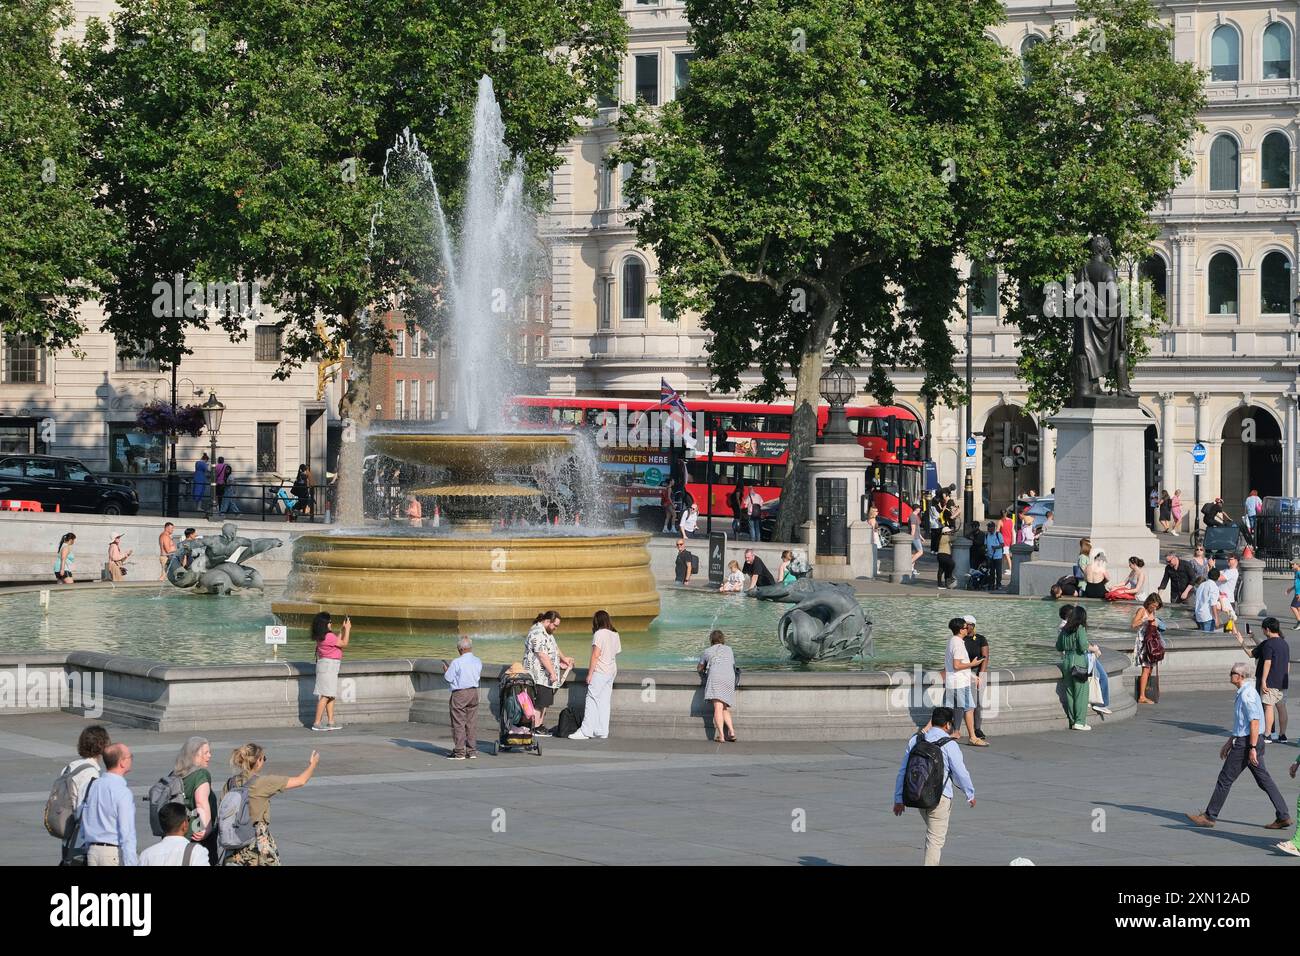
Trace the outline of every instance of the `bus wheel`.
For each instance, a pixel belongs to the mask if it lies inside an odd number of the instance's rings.
[[[891,544],[893,533],[891,529],[883,526],[878,526],[877,530],[880,538],[882,550],[889,548]]]

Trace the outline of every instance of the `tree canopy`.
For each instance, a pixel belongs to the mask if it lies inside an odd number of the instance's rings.
[[[817,384],[825,358],[871,368],[868,388],[883,402],[892,397],[891,371],[901,366],[921,370],[926,395],[955,402],[958,382],[949,327],[963,284],[956,257],[1002,262],[1029,290],[1069,274],[1086,258],[1087,236],[1103,232],[1127,254],[1152,235],[1146,214],[1174,184],[1199,103],[1196,71],[1168,56],[1167,36],[1148,0],[1084,0],[1079,11],[1094,24],[1071,38],[1057,33],[1030,56],[1028,84],[1020,62],[989,33],[1005,14],[998,0],[921,0],[905,5],[882,0],[686,0],[695,51],[688,87],[661,110],[629,105],[619,123],[623,141],[611,161],[633,163],[640,172],[626,188],[639,239],[658,257],[659,299],[667,317],[695,310],[712,336],[708,355],[720,389],[737,389],[751,364],[761,373],[750,395],[765,400],[787,392],[785,376],[793,372],[795,414],[778,537],[788,540],[806,511],[801,463],[814,439]],[[1068,360],[1069,319],[1044,317],[1030,306],[1010,311],[1033,355],[1020,364],[1037,405],[1059,401],[1056,365]]]
[[[5,52],[4,69],[0,71],[0,333],[57,349],[73,343],[82,330],[77,307],[93,295],[95,284],[108,280],[101,266],[116,235],[111,218],[95,208],[96,180],[87,173],[83,124],[71,100],[72,88],[55,55],[54,35],[71,23],[71,13],[65,0],[13,0],[0,7],[0,46]]]

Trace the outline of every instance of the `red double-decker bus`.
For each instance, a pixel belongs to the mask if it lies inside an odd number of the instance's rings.
[[[729,496],[739,483],[758,492],[768,504],[778,501],[786,472],[793,405],[711,400],[687,402],[696,433],[694,449],[683,447],[678,431],[667,422],[676,416],[657,401],[616,398],[563,398],[520,396],[510,399],[507,413],[519,426],[552,429],[584,428],[596,432],[598,454],[610,504],[618,517],[635,518],[643,508],[662,506],[666,481],[676,469],[702,516],[731,518]],[[870,494],[883,525],[897,528],[909,520],[912,505],[920,500],[923,474],[921,426],[913,412],[898,406],[849,406],[845,410],[849,427],[862,447]],[[818,407],[818,435],[825,429],[829,406]],[[712,449],[712,481],[708,472],[710,445]]]

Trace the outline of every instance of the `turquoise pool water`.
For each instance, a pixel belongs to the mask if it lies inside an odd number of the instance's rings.
[[[182,592],[168,586],[162,589],[132,587],[113,589],[52,589],[48,614],[42,612],[36,592],[0,593],[0,652],[92,650],[182,664],[251,663],[270,659],[272,649],[264,644],[264,626],[277,623],[269,608],[280,589],[221,597]],[[941,664],[950,618],[968,612],[977,617],[979,631],[990,639],[993,666],[1055,662],[1056,655],[1049,645],[1055,638],[1059,605],[1036,599],[988,599],[951,591],[946,598],[920,592],[917,596],[861,598],[868,619],[874,623],[875,656],[867,661],[812,665],[816,669],[882,669]],[[777,620],[789,606],[733,595],[665,588],[661,615],[647,633],[623,633],[619,664],[625,668],[692,668],[714,627],[724,630],[741,667],[764,669],[803,667],[790,661],[776,636]],[[354,631],[348,658],[453,657],[454,640],[434,634],[380,635]],[[521,658],[523,633],[475,636],[476,652],[488,663],[505,663]],[[1125,629],[1134,606],[1089,602],[1090,628],[1100,636]],[[288,643],[278,649],[281,659],[311,660],[313,647],[304,632],[290,632]],[[585,666],[588,642],[579,634],[560,634],[560,647]]]

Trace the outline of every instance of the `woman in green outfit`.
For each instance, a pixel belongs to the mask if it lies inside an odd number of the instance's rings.
[[[1065,692],[1067,715],[1072,730],[1088,731],[1092,728],[1086,723],[1089,698],[1089,682],[1086,676],[1088,639],[1086,628],[1087,619],[1086,610],[1080,606],[1075,606],[1058,634],[1056,649],[1063,654],[1060,665],[1065,685]],[[1071,672],[1080,668],[1085,675],[1083,680],[1076,679]]]
[[[187,740],[176,760],[174,773],[183,780],[186,807],[191,817],[190,839],[202,844],[209,855],[210,865],[217,866],[217,841],[218,835],[216,823],[218,807],[209,770],[212,753],[208,739],[193,735]]]

